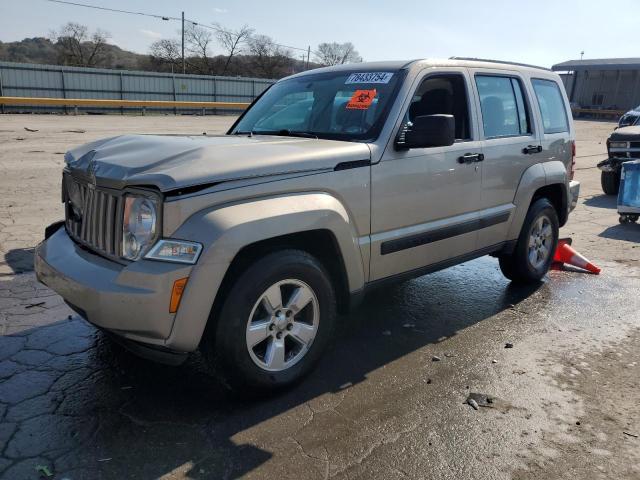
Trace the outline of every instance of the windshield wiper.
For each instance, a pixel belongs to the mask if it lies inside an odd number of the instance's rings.
[[[303,131],[298,131],[286,129],[280,129],[282,130],[266,131],[252,131],[252,134],[257,135],[265,135],[286,136],[318,139],[318,136],[312,133]]]
[[[286,136],[297,137],[318,139],[319,137],[313,133],[302,131],[298,131],[286,129],[282,129],[280,130],[275,130],[271,131],[263,130],[258,131],[254,130],[250,131],[237,131],[232,134],[236,135],[263,135]]]

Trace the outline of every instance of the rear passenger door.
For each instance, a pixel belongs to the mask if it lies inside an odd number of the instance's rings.
[[[498,245],[507,239],[512,214],[515,209],[514,197],[522,175],[530,166],[542,160],[540,143],[534,119],[530,92],[525,78],[515,71],[484,69],[472,69],[473,84],[475,88],[477,107],[480,117],[480,130],[484,159],[483,163],[480,208],[480,217],[483,221],[484,228],[478,232],[478,247],[483,248]]]

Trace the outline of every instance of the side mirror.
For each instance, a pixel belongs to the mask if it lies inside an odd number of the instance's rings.
[[[455,120],[453,115],[443,114],[435,114],[416,117],[413,122],[407,122],[401,130],[395,143],[397,149],[403,149],[435,147],[448,146],[453,144],[455,140]]]

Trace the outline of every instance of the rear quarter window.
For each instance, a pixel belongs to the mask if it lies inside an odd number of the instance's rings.
[[[541,113],[543,124],[545,134],[560,133],[569,131],[569,124],[567,114],[563,97],[558,84],[552,80],[532,79],[532,83]]]

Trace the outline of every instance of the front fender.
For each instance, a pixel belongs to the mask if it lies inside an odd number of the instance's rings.
[[[349,290],[354,291],[363,288],[365,277],[364,268],[356,231],[346,209],[338,199],[324,192],[313,192],[259,199],[231,205],[205,209],[193,215],[173,234],[174,238],[196,241],[205,246],[200,258],[191,274],[167,344],[175,350],[192,351],[196,349],[203,333],[217,292],[231,263],[241,249],[257,242],[284,235],[315,230],[328,230],[333,234],[340,249],[346,272]]]
[[[508,240],[513,240],[518,238],[525,218],[534,195],[537,190],[548,185],[557,184],[562,184],[565,188],[563,189],[566,201],[567,170],[563,162],[559,161],[553,161],[549,162],[539,163],[529,167],[522,176],[514,198],[515,209],[508,235]],[[566,213],[559,212],[561,224],[563,216],[566,220]]]

